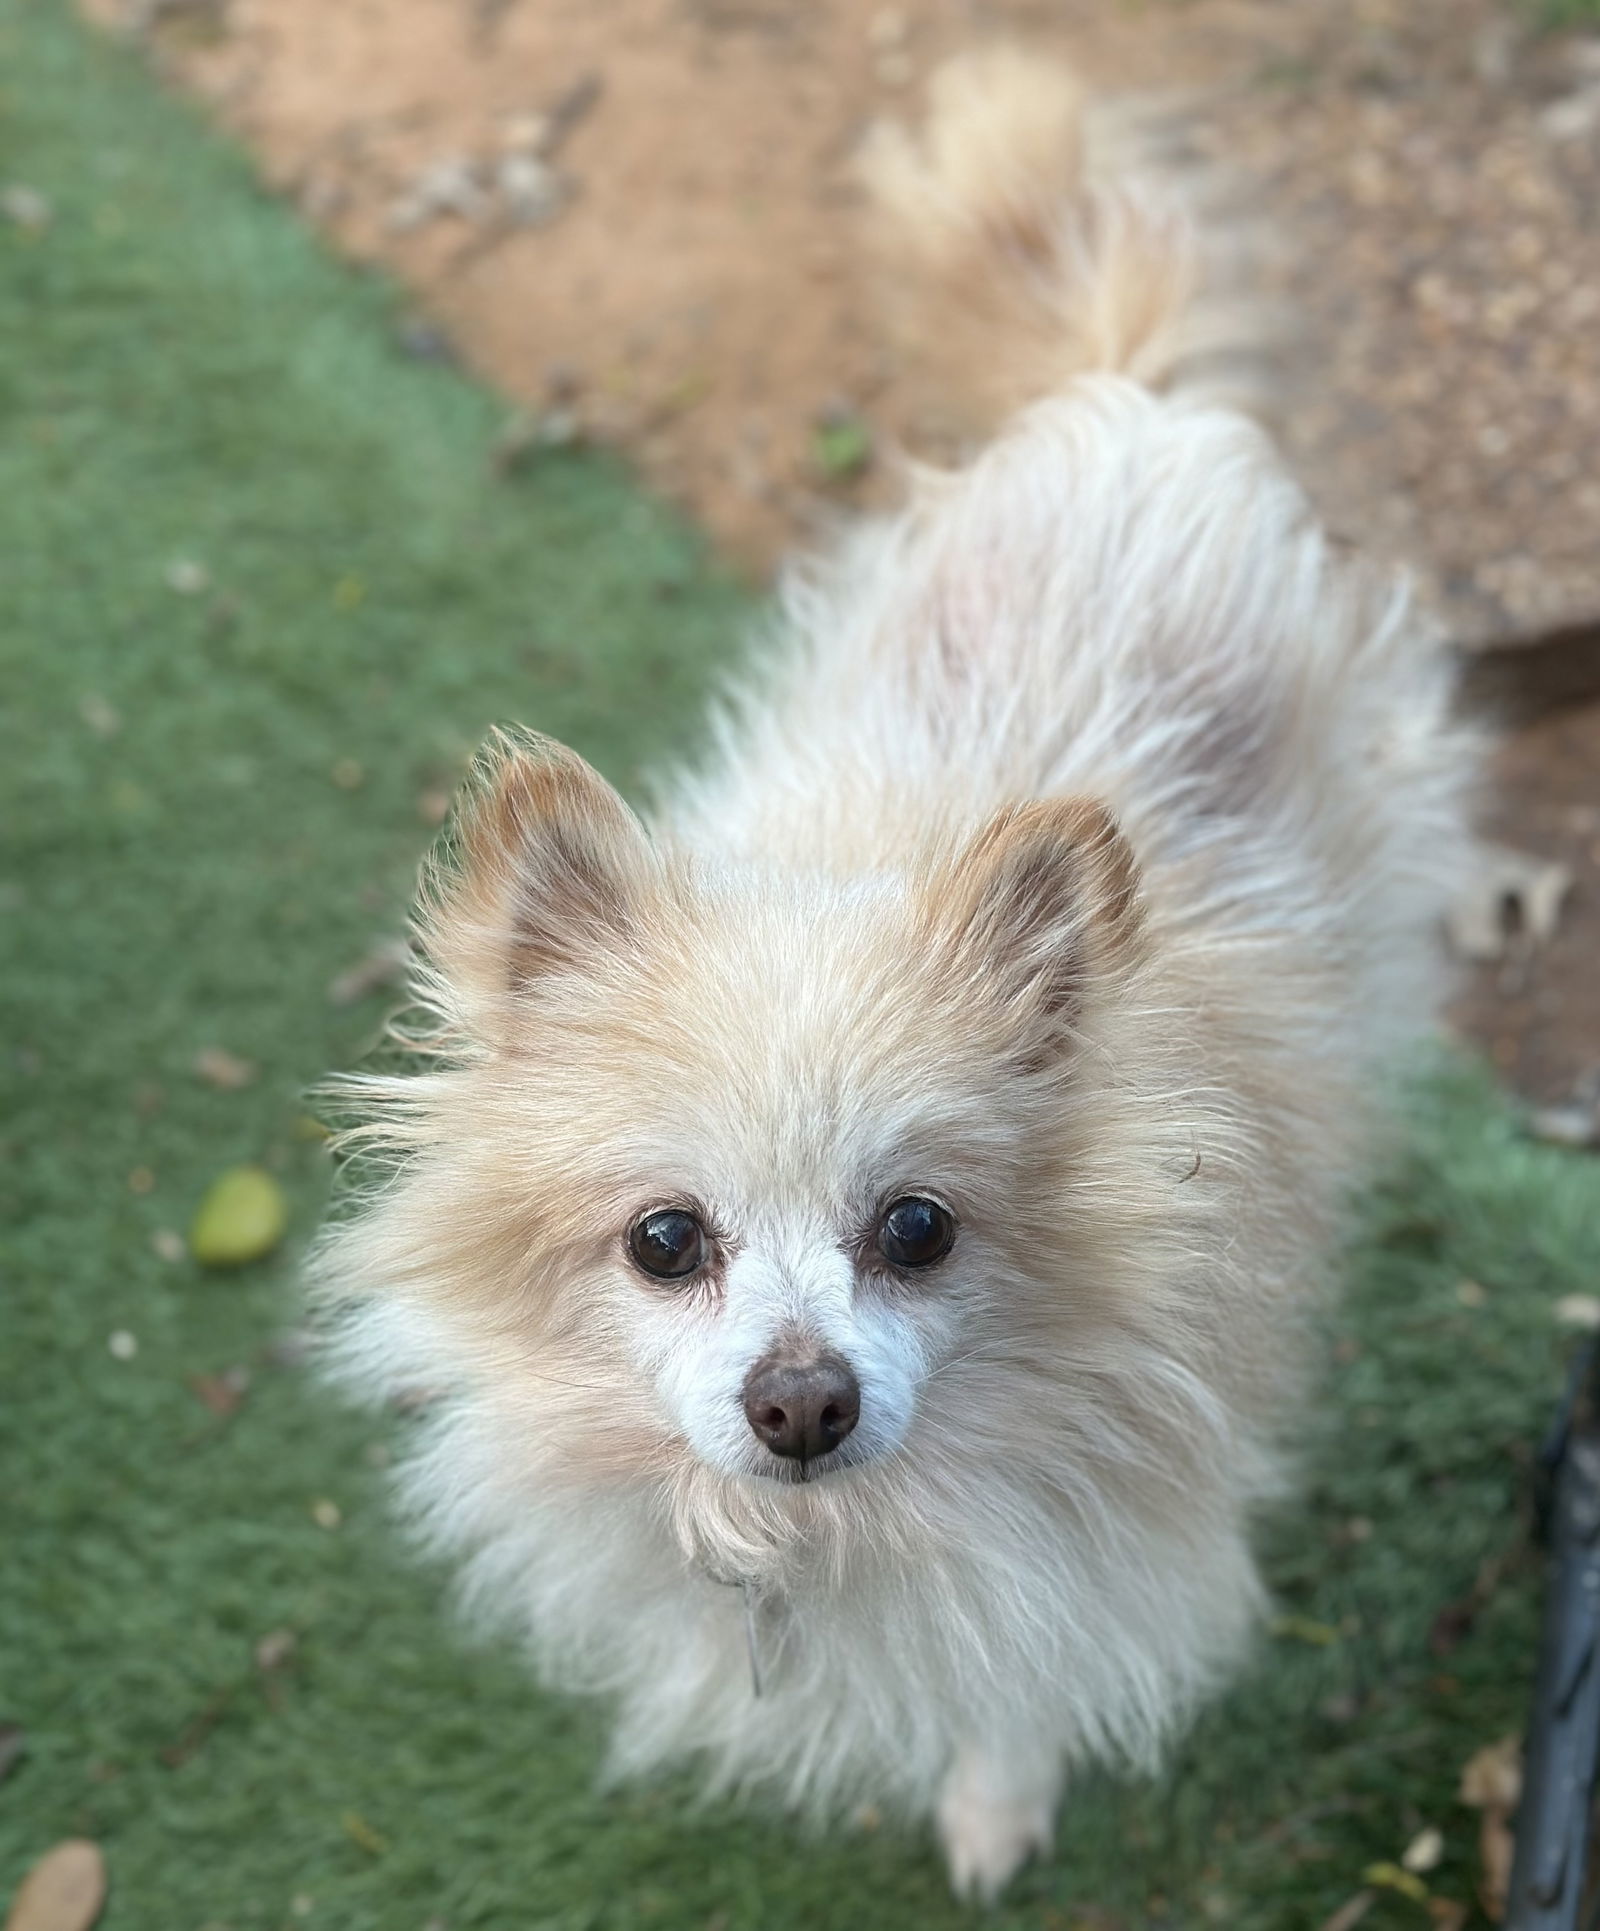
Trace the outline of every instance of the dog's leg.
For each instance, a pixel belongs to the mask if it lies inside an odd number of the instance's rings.
[[[935,1813],[955,1894],[992,1903],[1029,1856],[1049,1851],[1062,1778],[1059,1753],[1024,1744],[1016,1748],[963,1746],[956,1754],[942,1788]]]

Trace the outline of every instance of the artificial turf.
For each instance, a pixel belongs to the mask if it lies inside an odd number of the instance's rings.
[[[536,1691],[514,1657],[471,1650],[451,1628],[440,1579],[411,1565],[384,1519],[382,1428],[334,1410],[292,1363],[294,1261],[326,1192],[321,1151],[300,1133],[302,1087],[371,1044],[389,992],[333,1005],[328,984],[401,926],[428,794],[447,786],[490,721],[514,716],[570,739],[626,785],[648,761],[693,744],[696,695],[746,613],[687,532],[602,460],[552,453],[505,477],[488,460],[500,412],[462,376],[407,359],[391,292],[337,266],[125,51],[91,40],[53,0],[0,0],[0,181],[38,189],[52,210],[43,230],[0,220],[0,932],[4,1116],[0,1123],[0,1717],[23,1727],[27,1750],[0,1786],[0,1897],[55,1840],[88,1834],[106,1851],[113,1931],[369,1930],[813,1931],[964,1924],[926,1842],[884,1826],[821,1842],[768,1815],[696,1809],[689,1784],[597,1793],[598,1714]],[[1057,1858],[1023,1876],[994,1925],[1311,1931],[1424,1823],[1445,1833],[1436,1896],[1472,1896],[1476,1820],[1454,1800],[1463,1759],[1521,1719],[1538,1616],[1525,1509],[1529,1456],[1561,1378],[1554,1298],[1596,1285],[1600,1188],[1592,1163],[1529,1145],[1485,1078],[1454,1062],[1421,1085],[1407,1154],[1370,1200],[1334,1333],[1303,1499],[1264,1530],[1283,1622],[1158,1786],[1090,1780],[1068,1802]],[[291,1242],[270,1265],[227,1276],[162,1256],[217,1170],[246,1158],[274,1169],[292,1201]],[[255,1084],[219,1092],[193,1072],[210,1045],[259,1063]],[[243,1366],[251,1380],[235,1413],[215,1415],[192,1384]],[[1381,1891],[1370,1928],[1428,1924],[1422,1903]],[[282,1631],[295,1647],[263,1671],[256,1646]]]

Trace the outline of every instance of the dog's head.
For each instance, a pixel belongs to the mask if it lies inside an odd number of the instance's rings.
[[[413,1079],[377,1083],[405,1155],[390,1186],[336,1241],[329,1260],[348,1283],[424,1297],[549,1458],[569,1454],[595,1473],[691,1472],[754,1485],[842,1476],[906,1449],[917,1430],[959,1454],[966,1431],[993,1424],[938,1401],[941,1374],[995,1352],[1027,1356],[1029,1321],[1059,1318],[1061,1295],[1091,1298],[1101,1190],[1092,1119],[1072,1103],[1075,1089],[1116,1086],[1095,1052],[1097,1017],[1138,963],[1143,917],[1133,857],[1104,808],[1079,798],[1024,805],[934,839],[920,868],[847,879],[715,860],[658,846],[611,788],[577,757],[546,744],[501,745],[485,766],[425,904],[423,1001],[436,1018],[441,1063]]]

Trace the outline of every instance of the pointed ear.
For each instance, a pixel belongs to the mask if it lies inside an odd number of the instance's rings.
[[[1137,861],[1108,808],[1093,799],[1070,797],[1035,801],[1002,811],[972,839],[934,886],[934,911],[952,961],[966,984],[998,1000],[1009,1013],[1055,1039],[1074,1025],[1092,999],[1096,985],[1136,964],[1143,952],[1144,916]]]
[[[614,789],[580,757],[549,739],[495,735],[459,809],[452,873],[432,897],[427,947],[444,975],[463,992],[494,994],[520,990],[546,973],[598,964],[627,944],[638,923],[655,865],[644,829]]]

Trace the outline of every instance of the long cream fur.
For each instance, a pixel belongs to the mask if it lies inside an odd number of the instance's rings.
[[[966,470],[917,479],[909,506],[791,577],[774,637],[643,826],[580,760],[535,740],[492,748],[423,898],[415,1073],[350,1081],[380,1173],[329,1230],[315,1266],[341,1373],[364,1396],[432,1395],[402,1490],[427,1540],[460,1560],[472,1602],[526,1639],[550,1681],[611,1699],[620,1771],[698,1757],[715,1787],[758,1788],[824,1811],[864,1797],[937,1818],[957,1886],[992,1893],[1047,1836],[1063,1773],[1088,1756],[1145,1764],[1246,1648],[1262,1599],[1248,1544],[1252,1510],[1281,1483],[1283,1427],[1303,1388],[1303,1323],[1381,1130],[1380,1090],[1393,1054],[1430,1022],[1441,986],[1433,927],[1456,882],[1475,746],[1450,725],[1447,658],[1395,588],[1334,555],[1261,430],[1185,386],[1196,249],[1178,213],[1084,176],[1075,83],[1004,55],[964,64],[939,82],[927,138],[884,145],[874,166],[929,287],[973,290],[992,362],[1049,386]],[[776,1333],[800,1331],[849,1355],[863,1386],[856,1459],[807,1483],[774,1481],[737,1408],[740,1376]],[[877,1201],[921,1187],[953,1202],[962,1231],[929,1277],[886,1281],[857,1258]],[[630,1271],[622,1244],[631,1216],[664,1199],[695,1201],[718,1238],[718,1266],[674,1296]],[[748,1600],[765,1689],[754,1698],[744,1624]]]

